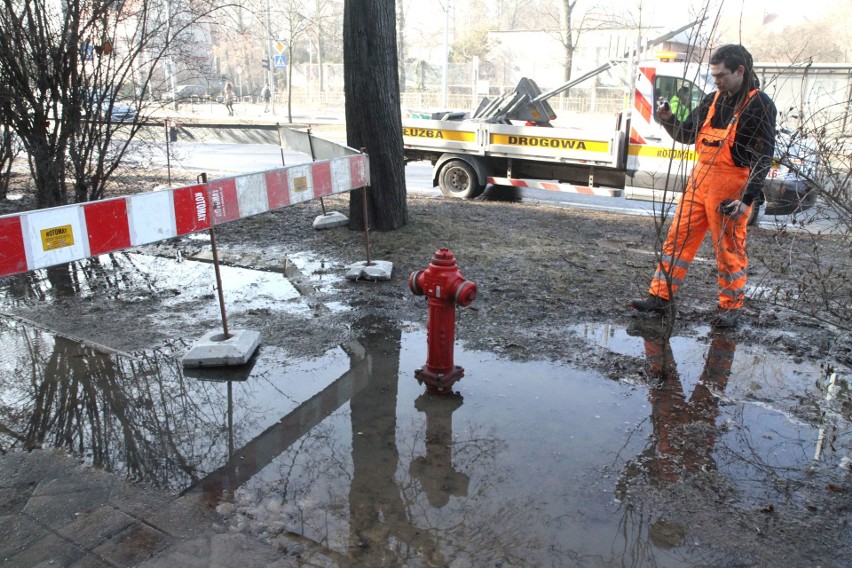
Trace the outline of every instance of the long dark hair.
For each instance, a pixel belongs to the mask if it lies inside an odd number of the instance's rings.
[[[759,81],[753,69],[753,60],[752,56],[745,47],[739,44],[726,44],[714,50],[709,61],[712,65],[723,64],[725,68],[732,72],[742,65],[744,68],[743,83],[740,90],[736,95],[736,108],[746,101],[749,92],[759,87]]]

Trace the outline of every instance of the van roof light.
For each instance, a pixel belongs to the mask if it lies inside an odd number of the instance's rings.
[[[683,61],[684,54],[679,52],[669,51],[656,51],[655,55],[659,61],[664,62]]]

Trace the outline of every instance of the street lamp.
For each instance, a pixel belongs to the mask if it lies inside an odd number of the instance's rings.
[[[442,110],[448,110],[448,84],[449,62],[449,32],[450,10],[450,0],[444,0],[443,9],[445,13],[444,38],[444,51],[443,64],[442,87]]]
[[[275,102],[276,94],[274,70],[275,68],[272,47],[273,40],[271,30],[271,13],[269,0],[266,0],[266,31],[267,39],[266,46],[268,62],[268,76],[267,80],[271,95],[271,110],[273,115],[275,115]]]

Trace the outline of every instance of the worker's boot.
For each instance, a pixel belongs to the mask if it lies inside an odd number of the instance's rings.
[[[725,309],[720,307],[711,319],[711,325],[716,328],[731,328],[737,326],[740,317],[741,309]]]
[[[671,312],[671,301],[654,295],[650,295],[643,299],[635,299],[630,302],[631,307],[640,312],[653,312],[661,314],[666,314]]]

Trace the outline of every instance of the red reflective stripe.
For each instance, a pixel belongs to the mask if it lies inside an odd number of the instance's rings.
[[[367,174],[367,156],[362,154],[351,156],[349,159],[351,185],[353,189],[363,187],[369,184],[369,180]]]
[[[24,272],[28,270],[20,217],[17,216],[8,218],[0,218],[0,253],[0,276]]]
[[[634,127],[631,127],[630,142],[632,144],[641,144],[643,145],[647,143],[642,136],[638,132]]]
[[[652,115],[652,108],[651,104],[637,88],[634,95],[634,106],[646,122],[650,124]]]
[[[209,207],[206,196],[206,188],[203,184],[173,189],[173,201],[177,234],[182,235],[210,228]]]
[[[235,220],[240,218],[240,214],[235,177],[211,181],[208,186],[208,195],[211,201],[212,219],[213,224],[219,224]]]
[[[90,255],[94,256],[131,247],[131,243],[127,213],[127,204],[125,198],[119,198],[83,204],[83,209],[86,222],[89,243]]]
[[[312,171],[313,190],[314,198],[318,198],[330,195],[332,194],[332,184],[331,167],[330,162],[318,162],[313,164]]]
[[[266,172],[265,177],[268,200],[270,209],[276,209],[290,205],[290,196],[288,182],[288,170],[284,169],[280,169]]]

